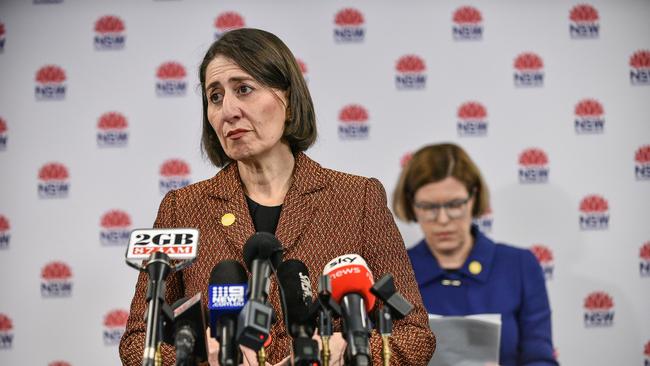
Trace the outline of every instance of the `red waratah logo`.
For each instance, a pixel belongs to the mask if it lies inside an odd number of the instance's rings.
[[[409,163],[413,156],[414,155],[410,152],[406,152],[400,159],[400,166],[401,168],[405,168],[408,163]]]
[[[65,180],[69,177],[67,168],[63,164],[52,162],[54,163],[49,163],[45,165],[40,169],[38,174],[38,178],[43,181],[60,181]]]
[[[607,212],[609,208],[607,200],[602,197],[598,195],[588,195],[581,201],[580,206],[580,211],[584,213],[603,213]]]
[[[126,29],[123,22],[120,18],[111,15],[107,15],[100,18],[95,22],[95,32],[104,34],[109,33],[117,33],[122,32]]]
[[[0,134],[2,134],[6,132],[7,130],[7,125],[4,119],[0,118]]]
[[[37,73],[35,78],[38,83],[46,84],[51,83],[61,83],[66,80],[66,76],[65,72],[61,67],[54,65],[47,65],[40,68]]]
[[[300,59],[296,59],[297,62],[302,74],[304,75],[307,74],[308,70],[307,65]]]
[[[591,311],[608,311],[614,307],[614,303],[612,297],[606,293],[601,291],[593,292],[586,297],[584,301],[584,309]]]
[[[644,355],[647,357],[645,358],[650,358],[650,341],[649,341],[645,344],[644,349]]]
[[[10,229],[10,225],[8,220],[5,216],[1,215],[0,216],[0,233],[3,233],[9,230]]]
[[[639,254],[640,258],[646,261],[650,261],[650,241],[648,242],[647,242],[640,248],[640,252]]]
[[[594,99],[584,99],[578,103],[575,107],[575,115],[582,117],[597,117],[601,116],[604,112],[604,110],[601,103]]]
[[[224,33],[228,31],[245,27],[245,22],[243,17],[239,14],[235,12],[224,12],[217,16],[214,22],[214,27],[222,33]]]
[[[345,107],[340,111],[339,116],[339,120],[343,122],[350,123],[348,122],[355,123],[362,123],[368,121],[368,114],[365,108],[359,105],[350,105]]]
[[[470,6],[464,6],[459,8],[455,11],[453,15],[453,19],[454,23],[461,24],[477,24],[483,21],[481,13],[478,9]]]
[[[12,321],[9,317],[4,314],[0,313],[0,332],[8,332],[12,330],[13,329],[13,325]]]
[[[172,159],[165,161],[162,165],[160,169],[160,175],[164,177],[173,177],[186,176],[190,174],[190,170],[189,165],[185,162],[181,160],[177,159]]]
[[[67,362],[63,361],[53,361],[48,364],[48,366],[71,366],[71,364]]]
[[[176,80],[185,78],[186,72],[184,66],[179,63],[175,62],[165,62],[158,67],[156,75],[158,79],[167,80]]]
[[[553,262],[553,254],[549,248],[545,246],[538,244],[534,245],[530,248],[530,249],[540,263],[541,264],[548,264]]]
[[[55,261],[47,264],[41,271],[41,277],[45,280],[62,280],[69,279],[72,275],[70,268],[68,265],[62,262]]]
[[[101,226],[106,229],[118,229],[125,228],[131,226],[131,220],[129,216],[126,212],[119,210],[112,210],[107,212],[102,216],[101,221]]]
[[[593,6],[586,4],[580,4],[573,7],[570,12],[570,17],[571,21],[576,22],[595,22],[599,20],[599,15],[597,10]]]
[[[523,53],[517,56],[514,63],[515,68],[520,71],[537,71],[541,70],[544,66],[543,62],[541,57],[534,53],[527,52],[529,53]]]
[[[487,112],[485,107],[481,104],[477,102],[470,101],[462,104],[457,111],[457,115],[459,119],[466,120],[474,120],[485,119],[487,116]]]
[[[0,37],[4,37],[5,33],[5,27],[4,23],[0,23]]]
[[[126,119],[123,115],[118,112],[107,112],[100,117],[98,123],[97,127],[101,130],[121,130],[127,128],[128,124]]]
[[[635,161],[640,164],[649,164],[650,162],[650,145],[646,145],[639,147],[635,154]]]
[[[112,328],[117,327],[125,327],[128,319],[129,313],[124,310],[111,310],[104,318],[104,323],[103,321],[104,326]]]
[[[639,50],[630,57],[629,64],[632,68],[641,69],[650,69],[650,50]]]
[[[519,159],[519,164],[523,166],[544,166],[548,164],[548,159],[546,154],[543,150],[535,148],[530,148],[525,150],[520,154]]]
[[[359,11],[355,9],[351,8],[346,8],[341,10],[336,14],[335,18],[335,22],[338,26],[347,27],[357,27],[363,25],[364,21],[363,14]]]
[[[400,57],[396,64],[396,70],[401,73],[421,73],[425,71],[426,67],[425,63],[423,59],[416,55],[407,55]]]
[[[630,71],[630,81],[632,85],[650,85],[650,50],[639,50],[633,54],[630,58],[629,63],[632,68]]]

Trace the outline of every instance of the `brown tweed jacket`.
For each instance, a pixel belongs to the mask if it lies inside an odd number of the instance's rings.
[[[299,259],[309,268],[312,286],[317,286],[319,276],[328,261],[340,255],[354,253],[364,256],[376,280],[388,272],[394,275],[397,289],[416,307],[405,319],[395,321],[391,343],[393,354],[392,365],[427,365],[435,348],[435,338],[429,329],[427,317],[404,245],[387,205],[385,191],[379,181],[325,169],[301,153],[296,156],[294,180],[285,198],[276,233],[284,248],[283,259]],[[170,304],[182,297],[202,292],[204,303],[207,297],[207,287],[211,270],[220,260],[235,259],[243,263],[242,252],[243,244],[255,231],[247,206],[236,164],[229,164],[213,178],[167,193],[160,206],[154,227],[194,227],[200,230],[198,258],[191,266],[181,272],[170,275],[167,281],[166,301]],[[120,356],[124,365],[141,365],[145,332],[144,314],[147,277],[142,273],[137,282],[126,329],[120,344]],[[277,282],[272,279],[269,299],[278,317],[272,329],[272,344],[267,350],[268,359],[273,365],[291,353],[291,340],[283,324]],[[374,364],[381,364],[381,340],[374,330],[371,340]],[[173,347],[163,346],[164,365],[174,365]],[[221,219],[226,212],[234,214],[236,221],[230,226],[222,226]]]

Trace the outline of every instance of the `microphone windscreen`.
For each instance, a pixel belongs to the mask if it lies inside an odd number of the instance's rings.
[[[366,306],[366,310],[370,312],[374,306],[375,302],[375,297],[370,290],[374,283],[372,274],[363,258],[356,254],[346,254],[338,257],[329,262],[322,273],[330,276],[332,291],[332,297],[338,304],[345,295],[352,293],[357,293],[363,297]]]
[[[308,319],[308,315],[312,300],[312,289],[307,266],[301,261],[294,259],[290,259],[283,262],[278,266],[277,273],[278,282],[283,295],[283,308],[285,319],[287,323],[287,329],[291,329],[293,324],[306,324],[315,326],[314,319]]]
[[[212,270],[210,277],[209,284],[212,285],[237,284],[245,283],[249,280],[245,269],[238,261],[232,260],[225,260],[218,263]]]
[[[265,232],[257,232],[250,237],[246,242],[243,248],[243,257],[248,269],[251,270],[252,263],[254,259],[269,260],[274,268],[277,268],[280,263],[282,256],[282,246],[278,239],[272,234]]]

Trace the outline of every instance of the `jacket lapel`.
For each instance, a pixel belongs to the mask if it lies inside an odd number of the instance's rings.
[[[319,164],[310,159],[303,152],[296,155],[296,165],[294,169],[293,182],[285,198],[276,233],[276,237],[280,240],[286,250],[296,245],[302,233],[306,231],[315,216],[317,208],[316,192],[325,187],[326,183],[325,178],[325,174]]]
[[[276,236],[286,249],[296,245],[300,236],[308,227],[315,215],[317,207],[315,193],[326,186],[326,178],[325,173],[319,164],[310,159],[304,153],[297,153],[293,181],[284,201],[276,232]],[[224,237],[227,243],[235,248],[238,253],[242,253],[244,244],[255,231],[246,202],[242,185],[237,168],[237,164],[233,161],[211,180],[212,183],[207,192],[213,199],[219,200],[222,204],[215,205],[218,212],[214,212],[217,222],[217,226],[221,228]],[[235,219],[234,223],[227,225],[229,223],[226,216],[231,213]]]
[[[212,181],[212,186],[210,187],[209,194],[214,199],[222,202],[216,206],[218,212],[214,213],[217,221],[216,225],[220,228],[227,244],[235,248],[237,253],[242,253],[244,244],[250,236],[254,234],[254,227],[246,204],[241,181],[238,172],[237,165],[234,161],[222,170]],[[234,222],[231,221],[234,216]]]

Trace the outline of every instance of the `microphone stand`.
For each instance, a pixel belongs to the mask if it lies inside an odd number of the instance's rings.
[[[376,312],[377,320],[377,329],[382,338],[382,352],[383,366],[389,366],[392,353],[389,342],[389,338],[392,334],[392,327],[393,318],[398,319],[403,318],[413,310],[413,305],[404,298],[395,288],[394,281],[392,274],[388,273],[375,283],[370,290],[373,294],[383,302],[383,306]]]
[[[319,315],[319,332],[322,342],[322,346],[321,357],[323,366],[329,366],[331,354],[331,351],[329,345],[330,337],[333,335],[332,324],[334,316],[339,317],[341,313],[340,307],[331,297],[331,280],[329,275],[321,275],[319,282],[319,286],[318,301],[314,303],[318,307]]]
[[[143,269],[148,273],[149,283],[146,298],[148,305],[146,317],[147,322],[146,326],[145,345],[142,364],[144,366],[160,366],[162,363],[160,348],[163,330],[171,325],[173,318],[173,314],[169,305],[165,303],[165,281],[171,270],[168,254],[160,252],[156,252],[151,255],[151,258]]]

